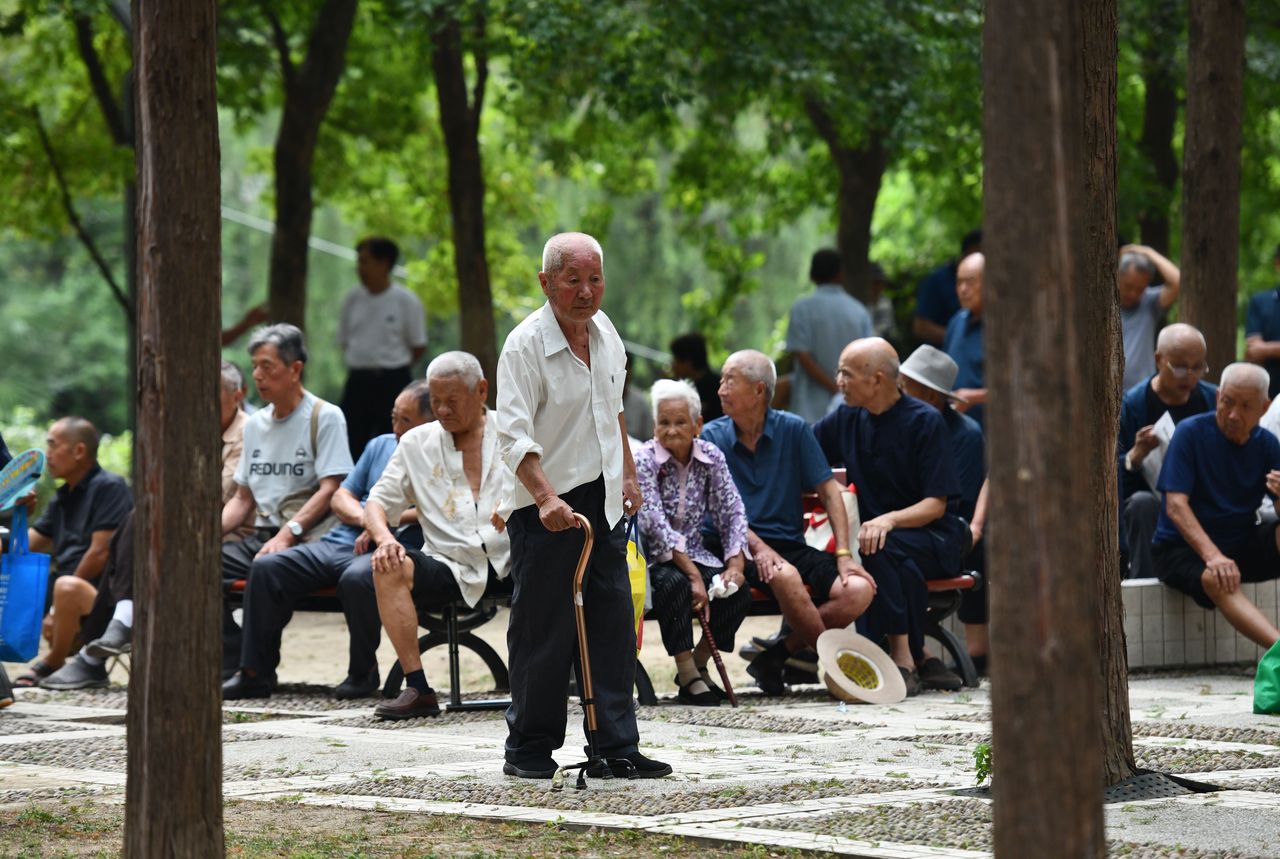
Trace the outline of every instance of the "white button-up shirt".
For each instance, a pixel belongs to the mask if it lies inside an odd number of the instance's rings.
[[[611,528],[622,518],[623,446],[619,423],[625,377],[625,349],[615,328],[604,312],[597,312],[588,323],[591,367],[573,354],[549,304],[545,304],[520,323],[507,338],[499,360],[497,374],[497,421],[505,463],[513,474],[528,453],[537,454],[549,483],[560,496],[603,475],[605,483],[605,515]],[[516,477],[504,512],[534,504],[534,499]]]
[[[368,498],[385,508],[389,522],[396,522],[407,507],[416,506],[424,537],[423,553],[445,564],[452,571],[467,605],[474,606],[483,594],[488,578],[488,565],[492,565],[500,579],[508,576],[510,564],[510,539],[506,533],[495,530],[490,518],[501,498],[508,475],[499,451],[498,436],[492,411],[487,413],[482,446],[482,474],[478,501],[473,496],[464,469],[462,453],[455,448],[453,436],[436,421],[406,431]]]

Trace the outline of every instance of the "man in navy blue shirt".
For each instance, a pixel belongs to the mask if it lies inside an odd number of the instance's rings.
[[[912,324],[912,332],[917,339],[925,343],[940,347],[943,343],[948,323],[960,308],[957,296],[957,272],[958,262],[971,254],[981,250],[982,230],[973,230],[962,238],[960,256],[929,272],[918,284],[915,313]]]
[[[1256,512],[1266,494],[1280,495],[1280,440],[1258,426],[1269,405],[1267,372],[1253,364],[1235,363],[1224,369],[1215,412],[1187,418],[1176,428],[1164,460],[1157,488],[1165,495],[1154,539],[1153,556],[1156,573],[1166,584],[1189,595],[1204,608],[1219,608],[1234,628],[1265,649],[1280,639],[1278,628],[1241,592],[1240,582],[1258,582],[1280,577],[1280,550],[1277,545],[1278,522],[1257,523]]]
[[[861,522],[858,539],[863,565],[877,583],[877,595],[863,621],[868,637],[877,642],[888,635],[890,654],[902,672],[909,694],[917,694],[922,684],[916,668],[923,669],[932,688],[960,688],[960,679],[935,658],[926,660],[923,647],[927,592],[926,579],[951,577],[959,573],[967,535],[964,520],[947,512],[949,502],[959,498],[961,490],[952,459],[951,440],[942,415],[932,406],[902,394],[898,389],[899,361],[892,346],[878,337],[850,343],[841,355],[836,377],[846,404],[814,426],[814,432],[829,463],[846,465],[849,481],[856,486]]]
[[[342,522],[316,541],[257,557],[252,563],[244,594],[240,670],[223,684],[222,695],[227,700],[269,697],[275,686],[275,670],[279,662],[281,635],[298,600],[322,588],[337,586],[349,629],[350,641],[348,677],[333,690],[338,699],[368,697],[380,685],[375,653],[380,639],[380,625],[370,563],[372,545],[363,527],[363,506],[404,432],[431,419],[427,381],[418,379],[405,388],[397,398],[390,418],[394,432],[377,436],[366,445],[356,465],[331,498],[331,508]],[[409,511],[400,524],[416,524],[416,513]]]
[[[813,645],[824,630],[847,627],[867,609],[876,591],[872,578],[854,562],[849,544],[849,528],[841,492],[807,422],[795,414],[770,408],[776,382],[776,369],[769,358],[756,350],[735,352],[723,365],[720,397],[725,416],[705,425],[702,438],[721,449],[744,502],[749,525],[748,542],[752,560],[747,561],[744,572],[749,583],[773,594],[792,632],[760,652],[747,668],[765,694],[784,694],[783,667],[790,654]],[[837,547],[834,556],[805,545],[802,495],[807,490],[817,491],[829,517]],[[719,554],[718,540],[711,538],[707,550]]]
[[[1127,391],[1122,402],[1118,443],[1118,473],[1120,478],[1121,544],[1129,559],[1129,578],[1154,577],[1151,555],[1151,540],[1154,533],[1161,501],[1143,475],[1143,461],[1159,444],[1153,426],[1167,411],[1175,425],[1186,418],[1213,410],[1218,388],[1202,379],[1207,370],[1205,341],[1199,329],[1183,323],[1176,323],[1161,329],[1155,355],[1156,374],[1135,385]]]
[[[955,393],[959,399],[955,408],[967,413],[981,426],[983,422],[983,408],[987,398],[983,334],[984,284],[985,257],[980,253],[974,253],[962,260],[957,271],[957,293],[961,309],[948,324],[943,349],[958,365]]]
[[[1251,296],[1246,317],[1246,360],[1260,364],[1268,371],[1270,378],[1269,394],[1273,399],[1280,390],[1280,286]],[[1280,274],[1280,245],[1275,252],[1273,263],[1275,270]]]

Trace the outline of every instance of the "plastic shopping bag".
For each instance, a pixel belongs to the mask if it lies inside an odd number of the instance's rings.
[[[1264,655],[1258,665],[1255,679],[1254,700],[1254,713],[1261,714],[1280,715],[1280,642],[1276,642]]]
[[[49,576],[50,558],[47,554],[31,553],[28,548],[28,528],[26,507],[17,506],[13,518],[11,528],[12,535],[9,550],[0,557],[0,662],[25,662],[35,657],[39,644]]]
[[[647,565],[639,542],[637,517],[632,516],[628,523],[628,540],[626,552],[633,607],[637,651],[641,648],[643,637],[643,618],[646,608],[646,602],[648,579]]]

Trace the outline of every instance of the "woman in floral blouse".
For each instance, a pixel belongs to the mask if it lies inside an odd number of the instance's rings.
[[[710,629],[719,648],[729,653],[749,606],[750,594],[743,577],[748,525],[743,504],[720,449],[697,438],[702,428],[700,400],[695,388],[686,382],[658,380],[651,393],[655,419],[655,437],[641,446],[634,457],[644,503],[639,514],[639,524],[648,555],[654,614],[658,619],[664,645],[676,662],[679,701],[700,706],[717,706],[725,694],[713,683],[706,667],[711,651],[705,639],[693,647],[692,614],[708,604],[708,589],[717,573],[725,584],[737,584],[737,593],[710,600]],[[700,529],[708,512],[725,548],[723,561],[705,549]]]

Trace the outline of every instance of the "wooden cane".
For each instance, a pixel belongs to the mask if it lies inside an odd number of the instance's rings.
[[[584,532],[584,543],[573,581],[573,596],[581,673],[582,695],[582,702],[585,712],[589,735],[588,739],[592,757],[596,756],[595,739],[596,741],[597,722],[587,637],[583,592],[583,581],[594,542],[593,528],[589,519],[581,513],[574,513],[575,517],[579,522]]]
[[[702,631],[705,640],[708,644],[714,661],[723,683],[724,690],[732,707],[738,707],[738,702],[720,653],[709,626],[709,606],[704,604],[697,615]]]

